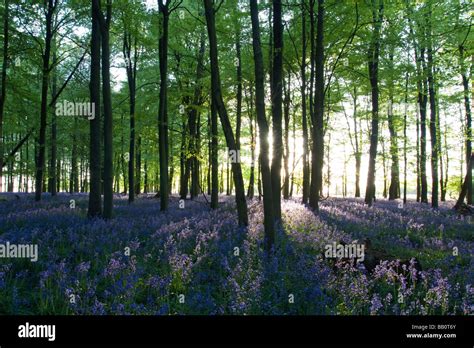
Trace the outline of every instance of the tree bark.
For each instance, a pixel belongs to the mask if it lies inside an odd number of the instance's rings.
[[[90,101],[95,110],[95,118],[90,121],[90,145],[89,149],[90,181],[90,188],[88,208],[88,217],[96,217],[101,215],[102,211],[101,184],[101,123],[100,100],[100,50],[101,44],[98,12],[94,9],[97,5],[96,0],[93,0],[91,8],[92,23],[91,44],[90,92]]]
[[[107,0],[106,7],[106,13],[104,17],[101,7],[100,0],[93,0],[97,4],[96,9],[98,13],[101,42],[102,54],[101,58],[103,106],[104,120],[103,128],[104,136],[104,155],[103,178],[104,195],[103,210],[102,216],[106,219],[112,218],[113,202],[113,128],[110,71],[110,52],[109,35],[112,10],[112,0]]]
[[[272,188],[272,175],[269,163],[269,145],[268,141],[269,127],[265,113],[265,99],[263,57],[261,47],[259,16],[257,0],[250,0],[250,5],[252,25],[253,51],[254,60],[256,97],[255,101],[257,122],[258,122],[260,147],[259,164],[261,167],[261,178],[263,189],[264,224],[265,236],[265,247],[267,251],[271,250],[275,241],[275,225]]]
[[[469,90],[469,80],[466,69],[464,61],[464,53],[465,49],[463,45],[459,46],[460,61],[462,80],[463,88],[464,102],[466,117],[465,138],[466,164],[469,165],[469,160],[472,155],[472,118],[470,97]],[[469,167],[466,167],[468,176],[467,181],[467,204],[473,204],[472,183],[472,171],[469,170]]]
[[[168,47],[169,25],[169,14],[168,1],[165,5],[162,0],[158,1],[161,23],[159,43],[159,59],[160,81],[159,106],[158,120],[159,140],[160,188],[160,211],[167,211],[169,204],[168,162],[169,160],[168,135],[167,95],[168,67]]]
[[[431,159],[432,181],[432,195],[431,204],[433,208],[438,208],[438,152],[439,148],[438,143],[437,120],[436,97],[434,76],[433,67],[433,57],[432,40],[431,19],[432,15],[431,10],[431,5],[429,2],[426,20],[427,26],[427,53],[428,87],[430,107],[430,126],[431,148]]]
[[[3,37],[3,60],[1,78],[0,105],[0,193],[3,189],[2,185],[3,179],[4,154],[3,135],[3,131],[4,113],[6,94],[7,73],[8,63],[9,36],[9,0],[5,0],[4,20]]]
[[[372,103],[372,112],[369,157],[369,164],[366,189],[365,198],[365,203],[370,206],[371,206],[375,197],[375,169],[377,150],[379,132],[378,131],[379,126],[378,103],[379,99],[378,76],[379,51],[380,49],[380,33],[383,15],[383,0],[379,0],[379,7],[377,10],[376,0],[372,0],[372,11],[373,23],[372,42],[371,42],[368,54],[368,62],[369,78],[371,87]]]
[[[48,110],[48,93],[50,69],[50,60],[53,35],[53,19],[57,4],[56,0],[47,0],[45,16],[46,20],[45,37],[44,44],[45,46],[42,57],[42,77],[41,98],[40,121],[40,126],[38,138],[38,152],[36,160],[35,191],[35,201],[40,201],[43,189],[44,169],[45,171],[46,139],[47,116]]]
[[[272,67],[271,90],[272,125],[273,147],[273,153],[271,167],[272,190],[273,200],[274,217],[276,221],[281,220],[281,170],[283,153],[282,130],[282,99],[283,81],[282,77],[283,55],[283,35],[282,12],[282,0],[275,0],[272,2],[273,6],[273,56]]]
[[[388,83],[389,92],[388,111],[388,125],[390,136],[390,145],[391,167],[390,179],[389,196],[389,200],[392,200],[400,198],[399,157],[398,148],[398,141],[397,122],[396,117],[393,112],[394,96],[393,65],[394,47],[393,45],[390,46],[389,61],[390,64],[389,69],[390,69],[389,73],[390,75]]]
[[[302,27],[302,48],[301,71],[301,87],[302,109],[302,119],[303,141],[303,168],[302,199],[303,205],[308,203],[310,183],[310,174],[309,159],[308,148],[309,144],[308,137],[307,103],[306,88],[307,90],[306,73],[306,53],[307,49],[306,26],[306,9],[305,0],[302,0],[301,5]]]
[[[129,151],[128,155],[129,159],[128,164],[128,202],[131,203],[135,200],[135,177],[134,173],[135,169],[135,133],[136,135],[135,123],[136,87],[136,78],[138,54],[137,45],[137,41],[136,37],[133,45],[132,40],[132,34],[127,30],[124,32],[123,53],[125,58],[126,64],[127,79],[129,91],[129,105],[130,127]],[[133,62],[132,59],[132,44],[133,46]]]
[[[322,173],[324,158],[324,93],[324,40],[324,0],[318,0],[317,21],[317,25],[316,44],[314,56],[315,62],[315,84],[313,122],[312,166],[311,173],[311,182],[309,199],[309,203],[312,209],[319,214],[319,198],[322,187]]]
[[[228,149],[237,153],[237,148],[232,128],[223,99],[221,91],[221,85],[218,61],[217,38],[215,24],[215,11],[212,0],[205,0],[205,13],[209,40],[211,69],[212,100],[215,105],[220,118]],[[242,174],[241,166],[239,161],[233,161],[232,165],[232,169],[236,191],[236,202],[238,214],[238,220],[240,226],[248,226],[248,218],[244,184]]]

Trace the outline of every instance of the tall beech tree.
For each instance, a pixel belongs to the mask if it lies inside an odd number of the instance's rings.
[[[51,68],[51,50],[54,33],[53,23],[58,4],[58,0],[47,0],[45,3],[45,25],[44,48],[42,55],[42,70],[41,97],[40,120],[40,124],[38,138],[38,150],[36,158],[35,191],[35,200],[40,201],[43,190],[43,184],[46,156],[46,135],[48,106],[48,98],[49,80]]]
[[[170,14],[179,7],[183,0],[177,0],[173,2],[169,1],[158,0],[160,21],[159,54],[160,87],[159,98],[158,124],[159,146],[160,187],[160,210],[163,211],[167,210],[169,205],[169,177],[168,168],[169,164],[168,115],[167,101],[168,95],[168,51],[169,29],[169,22]]]
[[[3,46],[2,55],[3,59],[2,63],[1,78],[0,103],[0,192],[2,192],[3,177],[4,155],[4,143],[3,132],[4,116],[5,104],[7,85],[7,75],[9,52],[9,27],[10,23],[9,10],[9,2],[10,1],[6,0],[4,5],[3,24]]]
[[[372,37],[368,52],[368,70],[371,89],[372,105],[371,131],[370,136],[369,163],[365,199],[365,203],[370,206],[372,205],[375,194],[375,165],[377,153],[377,149],[379,134],[379,96],[378,75],[381,29],[383,17],[383,13],[384,5],[383,0],[372,0],[371,2],[373,23],[372,28]]]
[[[314,103],[312,117],[312,124],[313,122],[312,133],[313,137],[312,152],[311,184],[310,188],[309,203],[316,213],[319,213],[319,198],[322,187],[322,174],[324,158],[324,109],[325,103],[324,99],[325,93],[324,66],[324,0],[318,0],[317,19],[317,29],[315,50],[313,55],[315,62],[315,88],[313,101]]]
[[[432,31],[432,11],[431,2],[428,2],[426,14],[426,21],[427,29],[426,27],[427,43],[427,70],[428,86],[430,109],[430,129],[431,149],[432,193],[431,204],[433,208],[438,208],[439,193],[438,172],[439,147],[438,142],[439,141],[438,137],[436,97],[434,74]]]
[[[215,21],[215,13],[219,8],[215,9],[213,0],[205,0],[205,13],[208,33],[210,54],[211,76],[212,98],[212,103],[214,103],[221,122],[229,152],[234,155],[238,153],[237,147],[232,128],[222,96],[218,58],[217,39]],[[239,161],[232,161],[232,171],[236,192],[236,201],[239,225],[248,226],[248,216],[244,184],[241,167]],[[233,156],[238,158],[240,156]]]
[[[272,133],[273,139],[273,152],[271,168],[272,187],[273,201],[274,217],[277,221],[281,220],[281,172],[283,152],[282,129],[282,120],[283,68],[283,34],[282,11],[282,4],[281,0],[272,0],[273,21],[272,25],[273,43],[272,52],[273,56],[271,82]]]
[[[96,217],[102,214],[101,178],[101,155],[97,155],[101,153],[101,136],[100,79],[100,65],[101,43],[99,17],[96,0],[93,0],[91,8],[92,27],[91,36],[91,55],[90,78],[90,102],[95,109],[95,118],[90,121],[90,145],[89,149],[90,177],[90,188],[88,208],[88,217]]]
[[[97,17],[99,21],[99,25],[101,40],[101,70],[102,82],[103,112],[104,116],[103,125],[104,153],[103,176],[103,188],[104,196],[102,216],[106,219],[112,218],[113,202],[113,130],[111,84],[110,79],[110,44],[109,39],[110,25],[112,17],[112,0],[106,0],[106,12],[104,13],[101,7],[101,0],[93,0],[94,9],[97,13]]]
[[[275,237],[275,226],[272,187],[272,175],[269,163],[269,145],[268,141],[269,127],[265,113],[265,99],[264,78],[265,80],[263,57],[261,46],[259,15],[257,0],[250,0],[250,5],[252,26],[253,51],[255,75],[255,97],[256,115],[258,124],[260,144],[260,151],[259,162],[261,170],[263,193],[264,220],[265,238],[265,246],[267,251],[271,249],[274,243]]]
[[[125,59],[129,96],[129,115],[130,119],[129,121],[130,129],[129,140],[128,167],[128,199],[129,203],[133,202],[135,197],[135,173],[134,175],[135,167],[135,148],[136,150],[135,137],[136,131],[135,126],[136,92],[137,70],[137,64],[139,57],[138,47],[136,33],[132,34],[131,30],[128,26],[126,18],[125,19],[126,14],[124,11],[123,16],[124,29],[123,40],[123,54]]]

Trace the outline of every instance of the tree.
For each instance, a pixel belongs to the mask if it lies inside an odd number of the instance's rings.
[[[325,91],[324,68],[324,0],[318,0],[317,21],[317,30],[315,51],[313,55],[315,62],[315,83],[314,104],[312,116],[313,128],[312,160],[310,193],[309,198],[309,203],[316,213],[319,213],[319,197],[322,187],[322,173],[324,157],[324,109],[325,103],[324,99]]]
[[[252,24],[253,49],[255,76],[255,86],[256,90],[255,97],[256,115],[259,129],[260,151],[260,156],[259,161],[261,169],[263,192],[264,221],[265,235],[265,246],[267,251],[271,250],[274,243],[275,235],[275,226],[272,187],[272,175],[269,163],[269,145],[268,141],[269,127],[265,113],[264,76],[263,57],[261,47],[259,16],[257,0],[250,0],[250,5]]]
[[[368,52],[368,69],[371,88],[372,106],[371,132],[370,137],[369,162],[365,199],[365,203],[371,207],[375,194],[375,165],[379,133],[378,131],[379,125],[379,98],[378,75],[379,56],[380,46],[380,34],[383,17],[383,0],[371,0],[373,25],[372,38]]]
[[[106,13],[104,14],[101,8],[101,0],[93,0],[94,10],[97,14],[101,39],[101,64],[102,86],[103,104],[104,122],[103,126],[104,152],[104,166],[103,175],[104,197],[102,216],[106,219],[112,218],[113,200],[113,127],[111,90],[110,77],[110,50],[109,35],[112,12],[112,0],[107,0],[106,7]]]
[[[90,143],[89,152],[90,174],[90,189],[88,207],[88,217],[96,217],[102,214],[101,179],[101,155],[97,155],[101,153],[101,124],[100,101],[100,67],[101,43],[99,21],[98,13],[96,9],[98,4],[93,0],[91,8],[92,25],[91,42],[91,56],[90,79],[90,102],[97,112],[95,112],[95,118],[90,121]]]
[[[227,112],[222,96],[218,59],[217,42],[217,38],[215,24],[215,12],[214,5],[212,0],[205,0],[205,13],[209,40],[211,71],[212,101],[217,109],[224,133],[228,149],[234,154],[238,153],[235,139]],[[238,161],[232,161],[232,170],[236,192],[236,201],[239,225],[248,226],[248,218],[244,184],[242,175],[241,166]]]
[[[169,152],[168,129],[167,97],[168,83],[168,50],[169,28],[169,18],[171,13],[178,8],[182,1],[176,1],[172,4],[169,2],[164,3],[163,0],[158,0],[160,20],[159,57],[160,83],[159,104],[158,118],[160,173],[160,211],[167,211],[169,203],[169,179],[168,174]]]
[[[301,90],[302,116],[303,145],[303,166],[302,201],[305,205],[308,201],[310,184],[310,172],[308,148],[309,145],[308,136],[307,103],[306,92],[307,87],[306,78],[307,37],[306,32],[306,9],[305,0],[302,0],[301,5],[302,29],[302,54],[300,67],[301,75]]]
[[[465,130],[465,136],[466,166],[467,164],[466,171],[467,175],[466,180],[467,184],[467,204],[472,204],[473,195],[472,190],[472,172],[468,166],[469,164],[469,160],[472,154],[472,122],[471,105],[469,89],[469,82],[465,60],[465,39],[462,44],[459,45],[459,54],[460,68],[462,79],[465,113],[466,117],[465,118],[466,125]]]
[[[426,16],[427,30],[427,60],[428,82],[428,87],[430,106],[430,123],[431,153],[432,188],[432,208],[438,208],[438,160],[439,152],[438,139],[437,116],[436,99],[434,75],[432,37],[432,23],[431,25],[432,16],[431,3],[429,2]]]
[[[126,70],[129,93],[129,104],[130,126],[130,135],[128,159],[128,199],[129,203],[133,203],[135,196],[135,177],[134,173],[135,169],[134,167],[135,161],[135,150],[136,146],[135,141],[135,133],[136,135],[135,122],[136,96],[137,64],[139,57],[138,47],[136,33],[133,35],[127,24],[127,19],[125,18],[126,12],[123,15],[124,30],[123,41],[123,53],[126,65]]]
[[[281,171],[283,151],[282,132],[282,103],[283,81],[282,73],[283,61],[283,35],[282,12],[282,4],[281,0],[273,0],[273,56],[271,82],[272,118],[273,152],[271,168],[272,187],[273,201],[274,217],[276,221],[281,220]]]
[[[58,3],[57,0],[48,0],[45,4],[45,27],[44,50],[42,57],[42,77],[41,98],[40,121],[40,125],[38,139],[38,151],[36,159],[35,192],[35,200],[40,202],[43,189],[43,179],[45,167],[46,139],[47,116],[48,108],[48,94],[50,70],[51,47],[54,33],[53,26],[54,15],[56,11]]]
[[[394,67],[393,63],[394,55],[394,47],[392,43],[389,49],[389,69],[388,92],[389,96],[388,105],[388,126],[390,134],[390,146],[391,166],[391,170],[389,192],[389,200],[400,198],[400,189],[399,166],[398,143],[398,134],[397,130],[398,126],[398,118],[394,114],[393,110],[394,98],[394,82],[393,73]]]
[[[4,159],[4,147],[3,132],[4,114],[6,94],[7,74],[8,63],[9,37],[9,1],[7,0],[5,1],[3,36],[3,59],[1,77],[0,104],[0,192],[2,192],[3,173]]]

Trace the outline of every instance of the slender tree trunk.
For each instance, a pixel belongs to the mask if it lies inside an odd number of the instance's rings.
[[[464,48],[461,44],[459,47],[460,61],[462,81],[463,86],[464,102],[466,116],[465,137],[466,164],[468,164],[470,158],[472,154],[472,120],[471,105],[469,91],[469,81],[464,61]],[[473,204],[472,170],[471,172],[468,167],[466,168],[467,172],[467,204]]]
[[[408,72],[406,72],[405,79],[405,93],[404,102],[405,106],[404,113],[403,132],[403,136],[404,142],[403,140],[404,148],[403,146],[404,166],[404,173],[403,194],[403,203],[406,204],[407,200],[407,169],[408,165],[407,158],[407,141],[408,143],[407,134],[407,119],[408,97],[408,87],[409,77]]]
[[[397,125],[397,121],[396,117],[393,112],[394,96],[393,65],[394,47],[392,44],[390,47],[389,61],[390,63],[390,75],[388,83],[389,87],[388,116],[388,124],[390,136],[390,145],[391,167],[390,181],[389,194],[389,200],[400,198],[400,189],[399,166],[398,139]]]
[[[357,118],[357,88],[358,87],[354,86],[353,105],[354,109],[353,110],[354,134],[355,154],[355,197],[360,197],[360,180],[361,158],[362,155],[360,147],[361,145],[360,143],[362,139],[359,135],[358,125]]]
[[[273,145],[273,153],[271,167],[271,173],[273,201],[274,217],[276,221],[281,220],[281,165],[283,153],[282,130],[282,100],[283,80],[282,76],[283,56],[283,35],[282,12],[282,0],[275,0],[272,2],[273,6],[273,58],[272,67],[271,90],[272,125]]]
[[[78,155],[77,146],[77,118],[74,118],[74,128],[72,138],[72,145],[71,162],[70,183],[69,192],[71,193],[78,192],[78,170],[77,166],[78,158],[77,160]]]
[[[383,198],[387,198],[387,171],[386,158],[385,143],[385,139],[382,137],[381,145],[382,149],[382,158],[383,178]]]
[[[284,122],[285,126],[284,133],[284,153],[283,157],[284,167],[283,193],[283,198],[288,200],[289,196],[290,175],[289,168],[289,138],[290,116],[290,94],[291,74],[292,73],[288,72],[287,85],[288,85],[284,90],[284,96],[285,94],[284,103]]]
[[[378,111],[379,105],[378,68],[380,44],[380,33],[383,15],[383,0],[379,0],[379,8],[377,9],[376,0],[372,0],[373,33],[372,40],[369,50],[368,57],[368,62],[369,78],[371,87],[372,101],[372,112],[369,157],[369,164],[365,198],[365,203],[371,207],[375,194],[375,168],[377,151],[378,139],[379,118]]]
[[[436,103],[436,97],[434,76],[433,69],[433,58],[431,22],[431,4],[428,2],[427,25],[427,39],[428,43],[427,52],[428,87],[430,106],[430,126],[431,148],[432,190],[432,208],[438,208],[438,149],[439,151],[438,141]]]
[[[232,128],[223,99],[221,91],[221,85],[218,61],[217,38],[215,24],[215,11],[212,0],[205,0],[205,11],[209,41],[210,51],[211,73],[212,97],[219,115],[226,140],[228,149],[237,153],[237,148]],[[236,202],[238,214],[238,219],[239,225],[248,226],[247,203],[246,205],[245,191],[241,167],[239,161],[233,161],[232,165],[232,169],[236,191]]]
[[[103,128],[104,150],[103,181],[104,199],[102,216],[106,219],[112,218],[113,202],[113,178],[114,174],[113,169],[113,128],[111,90],[110,73],[110,52],[109,35],[112,10],[112,0],[107,0],[106,7],[106,14],[102,12],[100,0],[93,0],[99,21],[99,25],[101,40],[102,55],[101,58],[103,106],[104,121]]]
[[[159,136],[159,164],[160,170],[160,211],[167,211],[169,204],[168,160],[169,162],[168,135],[167,95],[168,67],[168,47],[169,25],[169,12],[168,3],[165,5],[162,0],[158,0],[159,8],[161,19],[161,35],[159,39],[159,59],[160,81],[159,106],[158,120]]]
[[[306,76],[306,53],[307,49],[306,26],[306,9],[305,0],[302,0],[301,5],[302,27],[302,50],[301,73],[301,87],[302,109],[302,119],[303,141],[303,163],[302,204],[308,204],[310,181],[310,174],[309,159],[308,148],[309,144],[308,137],[307,103],[306,92],[307,87]]]
[[[142,172],[141,167],[142,167],[141,163],[141,159],[142,141],[141,136],[138,136],[137,140],[136,149],[136,166],[135,170],[136,172],[136,177],[134,191],[135,189],[135,194],[138,195],[141,193],[141,182]]]
[[[424,39],[420,40],[420,44],[417,43],[413,28],[411,16],[414,14],[408,1],[407,3],[408,20],[410,35],[412,38],[416,64],[417,86],[417,91],[418,105],[420,117],[419,126],[419,156],[417,156],[417,160],[419,167],[419,182],[416,184],[419,185],[419,200],[423,203],[428,203],[427,192],[426,163],[426,130],[427,84],[425,70],[425,56]],[[419,35],[424,37],[424,32]],[[423,32],[421,25],[420,31]]]
[[[254,196],[255,176],[255,163],[256,131],[256,124],[254,127],[255,118],[253,112],[253,97],[254,99],[253,90],[253,86],[251,85],[249,86],[250,94],[250,98],[248,99],[246,94],[249,119],[249,123],[251,140],[251,162],[249,182],[247,193],[247,197],[251,200]]]
[[[205,33],[202,31],[200,41],[200,46],[198,54],[198,58],[196,72],[196,80],[193,99],[193,106],[189,113],[189,143],[188,152],[189,154],[188,165],[191,172],[191,200],[198,196],[199,192],[198,184],[199,176],[199,119],[200,113],[197,108],[202,104],[202,85],[201,80],[204,74],[204,62],[203,62],[205,50]],[[187,169],[186,173],[189,177],[189,172]],[[187,179],[186,184],[187,186]]]
[[[0,105],[0,193],[3,189],[2,184],[3,177],[4,155],[3,133],[4,111],[6,95],[6,91],[8,60],[9,38],[9,0],[5,0],[4,8],[3,46],[3,58],[1,78]]]
[[[89,154],[90,176],[90,188],[88,210],[88,216],[93,217],[100,216],[102,211],[101,184],[101,122],[100,99],[100,50],[101,45],[100,38],[99,17],[95,7],[97,7],[97,0],[93,0],[91,8],[92,16],[91,50],[90,91],[90,101],[95,110],[95,118],[90,121],[90,143]]]
[[[40,123],[38,142],[38,153],[36,163],[35,188],[35,201],[40,201],[43,188],[43,183],[45,166],[46,144],[46,134],[48,105],[48,92],[50,69],[50,60],[53,35],[53,19],[57,4],[55,0],[47,0],[46,19],[46,23],[44,47],[44,51],[42,57],[42,77],[41,100]]]
[[[261,172],[263,188],[264,227],[265,231],[265,247],[267,251],[271,250],[275,241],[275,226],[272,187],[272,175],[269,163],[269,145],[268,141],[269,127],[265,114],[265,99],[263,57],[261,49],[259,14],[257,0],[250,0],[250,5],[252,25],[253,50],[255,75],[256,97],[255,101],[257,122],[258,122],[260,146],[259,164],[261,167]]]
[[[319,197],[322,187],[322,173],[324,158],[324,92],[324,37],[323,33],[324,27],[324,0],[318,0],[317,21],[317,26],[316,43],[314,56],[315,62],[315,85],[313,121],[313,130],[312,159],[311,182],[309,200],[310,205],[316,213],[319,213]]]
[[[295,112],[293,112],[292,123],[292,135],[293,141],[292,154],[293,152],[292,161],[292,169],[291,176],[290,191],[289,196],[292,197],[293,195],[295,182],[295,178],[296,158],[296,117]]]
[[[128,164],[128,202],[131,203],[135,200],[135,178],[134,174],[135,168],[135,133],[136,135],[135,123],[136,88],[137,54],[137,43],[135,37],[133,61],[132,58],[132,35],[126,30],[124,34],[123,52],[126,62],[127,79],[129,91],[129,104],[130,126],[129,154],[128,155],[129,159]]]
[[[211,185],[212,183],[211,192],[211,209],[217,209],[218,205],[219,184],[218,169],[219,164],[218,163],[218,121],[217,108],[213,100],[211,103]]]
[[[57,118],[54,106],[52,109],[51,135],[51,141],[49,173],[49,191],[52,196],[56,196],[57,192],[56,188],[57,186],[56,166],[57,158]],[[57,93],[57,70],[56,66],[57,62],[57,49],[56,40],[57,39],[53,38],[53,63],[54,67],[52,79],[52,86],[51,95],[53,99]]]

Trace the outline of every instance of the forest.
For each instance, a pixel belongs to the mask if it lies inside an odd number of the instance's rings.
[[[43,0],[1,0],[0,173],[0,314],[228,315],[474,315],[474,161],[472,123],[474,53],[473,2],[466,0]]]

